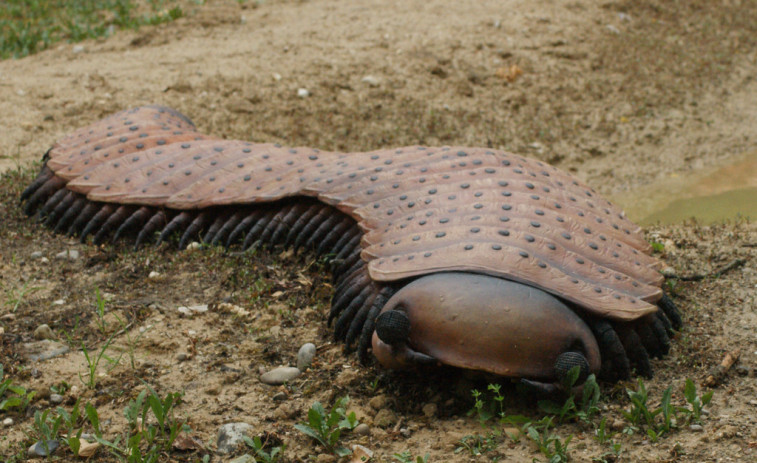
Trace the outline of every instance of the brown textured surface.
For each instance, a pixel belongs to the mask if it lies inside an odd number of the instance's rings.
[[[143,107],[114,115],[59,141],[50,153],[49,166],[62,178],[71,179],[67,187],[97,201],[152,205],[181,210],[270,201],[296,195],[312,195],[355,217],[366,233],[362,242],[371,277],[378,281],[390,281],[439,271],[462,270],[490,274],[528,283],[570,300],[594,313],[616,319],[633,319],[655,311],[662,281],[657,260],[648,255],[649,245],[621,211],[574,177],[544,163],[503,152],[478,148],[448,147],[439,148],[413,147],[349,154],[325,152],[310,148],[286,148],[275,145],[210,139],[195,132],[189,121],[174,112],[160,107]]]

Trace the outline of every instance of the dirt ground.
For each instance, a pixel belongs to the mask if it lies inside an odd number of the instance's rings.
[[[482,380],[444,372],[437,375],[392,374],[360,363],[332,341],[325,319],[332,288],[322,265],[311,256],[294,256],[281,250],[242,256],[215,250],[177,252],[170,245],[133,252],[124,245],[96,247],[54,234],[22,215],[16,198],[33,174],[28,168],[61,135],[124,108],[153,103],[172,106],[191,117],[201,131],[223,137],[350,151],[416,144],[489,146],[539,158],[578,175],[602,193],[629,204],[651,184],[720,168],[757,149],[757,2],[750,0],[692,1],[498,0],[494,1],[406,0],[272,0],[256,2],[215,2],[186,8],[187,16],[175,22],[73,46],[67,43],[26,59],[0,61],[0,168],[6,171],[0,190],[0,284],[0,362],[15,383],[40,392],[33,408],[48,408],[49,387],[64,381],[77,388],[66,393],[66,403],[87,399],[97,405],[107,434],[115,435],[125,426],[123,407],[147,383],[161,392],[186,391],[178,413],[189,420],[194,435],[213,450],[219,425],[241,421],[281,436],[287,445],[283,461],[331,461],[295,428],[315,399],[328,404],[345,394],[370,435],[345,437],[346,444],[360,444],[374,451],[373,461],[390,462],[394,453],[430,454],[429,461],[528,461],[542,457],[531,443],[500,438],[495,448],[476,457],[458,447],[463,436],[486,432],[468,412],[474,404],[469,390],[487,386]],[[699,385],[726,353],[740,348],[740,359],[714,391],[714,399],[701,429],[684,427],[654,443],[641,434],[615,436],[622,445],[621,461],[757,461],[757,225],[742,221],[704,226],[693,222],[647,229],[648,238],[665,246],[659,253],[675,275],[704,277],[669,281],[686,323],[667,358],[654,362],[655,378],[645,382],[655,404],[671,384],[675,403],[683,405],[683,383],[689,377]],[[258,371],[295,363],[298,348],[308,341],[319,346],[313,368],[283,388],[260,384]],[[67,354],[43,362],[26,361],[22,347],[45,322],[59,341],[73,347]],[[573,461],[591,461],[607,452],[586,425],[575,423],[558,426],[559,436],[575,435],[570,447]],[[115,331],[114,353],[123,352],[119,364],[102,363],[94,389],[81,381],[87,365],[80,344],[97,349]],[[0,455],[10,459],[29,446],[30,415],[10,415],[15,423],[0,429]],[[603,385],[603,412],[609,423],[621,421],[627,384]],[[525,403],[508,387],[507,412],[541,416],[533,403]],[[105,323],[95,317],[96,287],[105,295]],[[210,303],[210,311],[185,317],[176,308]],[[81,254],[77,260],[55,260],[55,254],[72,248]],[[208,451],[170,455],[172,460],[195,461]],[[235,313],[217,305],[223,301],[243,308]],[[94,461],[113,459],[102,449]]]

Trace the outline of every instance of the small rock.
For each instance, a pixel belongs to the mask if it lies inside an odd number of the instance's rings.
[[[299,350],[297,356],[297,367],[300,371],[304,371],[309,368],[316,353],[316,346],[311,343],[305,343]]]
[[[381,409],[385,408],[388,402],[387,396],[382,394],[374,397],[370,399],[369,404],[370,407],[377,411],[381,410]]]
[[[30,258],[33,259],[39,259],[43,257],[44,255],[42,251],[35,251],[30,254]]]
[[[255,461],[254,457],[248,454],[243,455],[235,458],[229,461],[229,463],[255,463]]]
[[[57,306],[64,305],[66,303],[65,299],[60,299],[53,301],[52,305],[59,305]]]
[[[385,428],[394,425],[397,421],[397,417],[395,413],[389,409],[386,408],[379,411],[376,415],[374,419],[374,424],[379,427]]]
[[[366,436],[370,434],[370,428],[367,424],[363,423],[362,423],[358,425],[352,430],[353,434],[362,436],[364,435]]]
[[[605,25],[606,29],[611,33],[616,35],[620,34],[620,31],[616,26],[612,25]]]
[[[74,261],[78,259],[80,255],[78,250],[67,250],[56,254],[55,257],[56,260],[65,260]]]
[[[77,54],[81,53],[85,51],[85,47],[82,45],[74,45],[72,49],[73,53]]]
[[[279,367],[265,373],[260,376],[260,381],[265,384],[272,385],[281,385],[298,377],[301,375],[301,371],[294,367]]]
[[[6,427],[12,426],[14,422],[12,418],[5,418],[2,422],[3,426]]]
[[[23,344],[22,347],[26,358],[31,361],[42,361],[62,355],[69,351],[69,347],[57,341],[43,340]]]
[[[280,401],[278,402],[285,401],[288,397],[288,396],[286,392],[281,391],[275,394],[274,393],[273,400],[276,401]]]
[[[400,433],[403,437],[408,438],[412,435],[411,434],[410,429],[402,427],[404,428],[400,428]]]
[[[337,460],[336,456],[329,454],[324,453],[317,456],[316,461],[318,463],[335,463]]]
[[[0,315],[0,320],[7,321],[12,321],[16,319],[16,318],[15,314],[9,313],[8,313],[1,316]]]
[[[162,275],[158,272],[156,271],[152,271],[148,274],[148,278],[151,279],[155,279],[161,276]]]
[[[52,404],[59,404],[63,402],[64,398],[61,394],[52,393],[49,398],[49,402]]]
[[[297,91],[297,96],[300,98],[306,98],[310,96],[310,92],[307,89],[303,88],[299,88]]]
[[[757,400],[750,400],[749,403],[750,405],[757,406]]]
[[[380,80],[374,76],[370,75],[367,75],[361,79],[362,82],[367,84],[372,87],[378,87],[380,84]]]
[[[44,257],[40,258],[39,262],[43,264],[45,264],[49,263],[49,259],[47,257]]]
[[[203,304],[205,305],[185,306],[180,307],[176,310],[182,314],[187,316],[191,316],[198,313],[203,313],[208,311],[208,304]]]
[[[703,429],[702,425],[697,424],[693,424],[689,426],[689,428],[690,430],[696,432],[702,432],[703,430]]]
[[[188,355],[185,353],[179,353],[176,358],[177,358],[178,361],[182,362],[188,359]]]
[[[29,447],[27,454],[31,457],[44,457],[52,454],[59,447],[59,443],[55,440],[47,440],[46,444],[40,441]]]
[[[239,446],[243,444],[243,436],[248,435],[253,428],[251,425],[241,422],[224,424],[219,428],[217,440],[217,452],[220,454],[227,454],[236,450]]]
[[[615,431],[622,431],[625,427],[625,423],[624,425],[623,421],[615,419],[611,424],[611,429]]]
[[[202,245],[198,242],[192,242],[187,245],[186,250],[189,251],[200,249],[201,249]]]
[[[432,403],[428,403],[423,406],[422,411],[426,417],[431,418],[435,417],[438,411],[438,408],[436,404]]]
[[[54,339],[55,336],[51,328],[46,324],[39,325],[34,331],[33,334],[34,339],[41,340],[50,339]]]
[[[277,73],[273,73],[272,76],[273,80],[278,82],[282,80],[282,78],[281,74]]]

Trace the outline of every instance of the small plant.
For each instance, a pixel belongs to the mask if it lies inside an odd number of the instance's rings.
[[[296,424],[295,428],[318,442],[328,451],[339,456],[345,456],[351,453],[349,449],[337,445],[340,437],[343,430],[352,430],[359,424],[354,413],[346,414],[346,407],[349,401],[349,397],[345,396],[337,400],[328,415],[320,402],[315,402],[308,411],[308,423]]]
[[[479,435],[480,434],[467,435],[461,438],[459,446],[455,449],[455,453],[459,453],[466,449],[471,456],[479,456],[496,449],[497,445],[497,434],[491,432],[485,436]]]
[[[392,457],[400,463],[428,463],[429,457],[429,453],[425,454],[422,458],[420,455],[414,458],[410,451],[406,451],[394,454]]]
[[[41,289],[40,287],[29,287],[29,282],[25,282],[22,287],[17,290],[14,288],[4,286],[0,281],[0,287],[5,293],[5,298],[3,305],[10,308],[10,313],[15,313],[26,297]]]
[[[13,408],[16,408],[22,411],[26,409],[36,393],[35,391],[27,391],[24,387],[13,385],[11,378],[5,378],[4,373],[3,364],[0,363],[0,411],[7,411]]]
[[[266,443],[262,441],[260,437],[256,436],[251,439],[247,436],[243,436],[244,443],[255,451],[256,461],[261,461],[264,463],[276,463],[285,450],[286,446],[284,445],[272,446],[270,451],[266,450]]]
[[[90,357],[90,353],[82,340],[81,345],[87,363],[88,371],[88,377],[86,382],[80,372],[79,379],[91,389],[95,388],[97,381],[97,377],[96,375],[98,366],[103,358],[112,364],[116,364],[120,360],[115,360],[106,355],[106,352],[108,348],[113,341],[115,334],[113,334],[94,356]]]
[[[590,422],[593,416],[599,413],[599,409],[597,406],[600,396],[600,390],[594,374],[588,376],[583,385],[583,389],[580,402],[577,405],[574,398],[571,394],[562,405],[549,400],[543,400],[538,403],[539,408],[546,413],[556,415],[560,423],[579,420],[588,423]],[[579,367],[576,366],[569,371],[564,385],[565,391],[571,391],[575,385],[579,377],[580,372]]]
[[[696,392],[696,387],[694,383],[691,379],[687,378],[684,387],[684,396],[687,402],[691,405],[690,416],[695,421],[700,423],[702,412],[707,405],[711,402],[714,391],[710,391],[699,397]]]

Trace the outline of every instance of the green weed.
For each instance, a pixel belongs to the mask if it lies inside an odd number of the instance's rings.
[[[21,287],[17,289],[13,287],[6,286],[0,281],[0,288],[5,294],[5,299],[2,304],[6,307],[10,307],[10,312],[15,313],[26,297],[41,289],[40,287],[29,287],[29,283],[27,280]]]
[[[12,378],[5,378],[3,364],[0,363],[0,411],[8,411],[16,407],[20,411],[24,411],[37,393],[34,391],[28,391],[22,386],[12,385]]]
[[[262,441],[260,437],[256,436],[251,439],[247,436],[243,436],[244,443],[254,450],[256,457],[255,461],[261,461],[264,463],[276,463],[283,454],[286,447],[285,445],[271,446],[270,450],[266,449],[267,443]]]
[[[294,425],[296,429],[320,443],[328,452],[341,456],[349,455],[352,451],[337,444],[343,430],[352,430],[359,424],[354,413],[346,414],[346,407],[349,401],[349,397],[345,396],[337,400],[329,413],[327,413],[320,402],[315,402],[308,412],[308,423],[298,424]]]
[[[19,58],[41,51],[58,41],[78,42],[87,39],[112,35],[116,29],[136,29],[145,25],[153,25],[171,21],[183,16],[183,11],[179,6],[167,7],[165,0],[147,0],[148,10],[139,7],[138,2],[130,0],[98,0],[76,1],[52,0],[5,0],[0,11],[0,59]]]
[[[425,454],[422,458],[420,455],[414,458],[410,451],[405,451],[400,453],[395,453],[392,458],[396,460],[400,463],[428,463],[429,457],[429,453]]]

